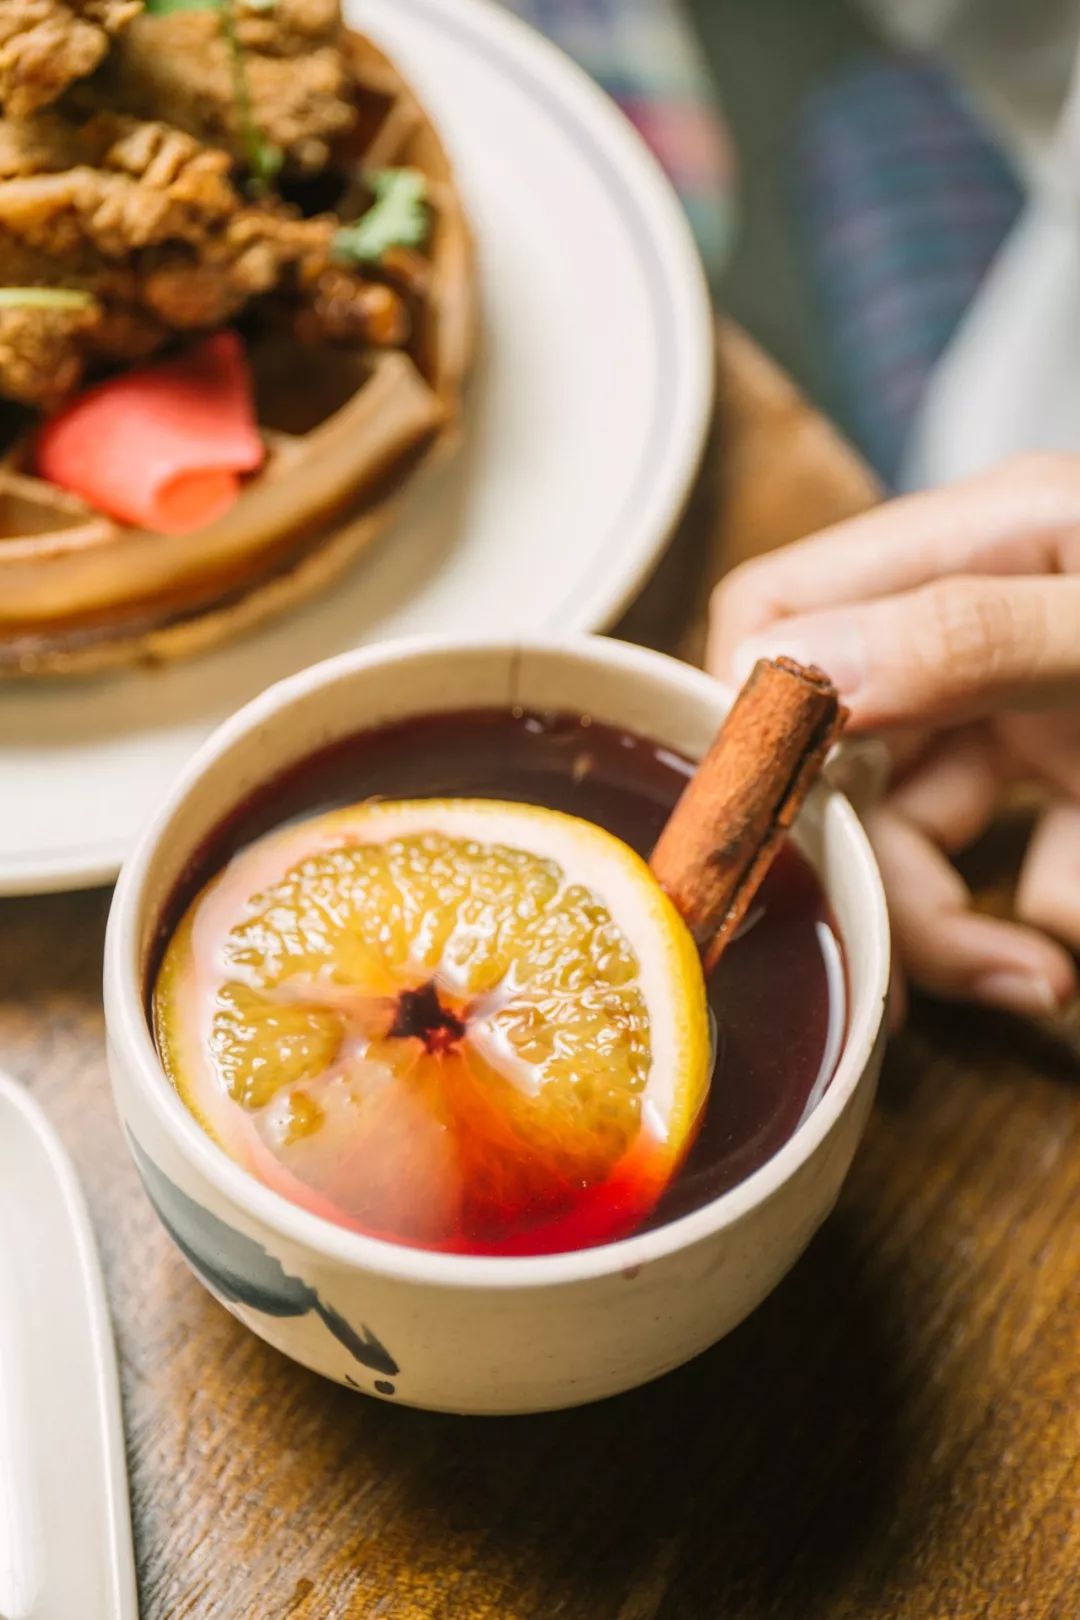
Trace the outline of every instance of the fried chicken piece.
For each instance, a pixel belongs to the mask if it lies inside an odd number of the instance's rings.
[[[0,0],[0,108],[10,117],[23,118],[54,101],[68,86],[92,73],[104,59],[113,37],[126,27],[142,9],[141,0],[43,0]]]
[[[383,283],[365,280],[354,273],[331,264],[311,266],[309,261],[306,278],[301,270],[303,300],[294,323],[298,335],[309,343],[324,340],[342,344],[368,344],[375,347],[401,347],[409,340],[411,324],[407,304],[395,290]]]
[[[97,305],[82,309],[7,308],[0,310],[0,384],[6,397],[25,403],[37,403],[43,394],[54,390],[57,400],[77,385],[81,375],[85,350],[101,320],[101,311]]]
[[[272,292],[320,337],[353,342],[398,344],[408,336],[407,312],[398,296],[333,263],[335,217],[300,218],[280,204],[251,205],[232,186],[229,155],[168,126],[100,113],[80,125],[53,111],[21,123],[0,120],[0,285],[74,288],[92,294],[95,317],[75,320],[69,311],[18,308],[6,329],[0,353],[0,396],[49,409],[78,385],[88,365],[142,359],[177,333],[214,329],[227,323],[252,301]]]
[[[77,256],[87,249],[116,260],[136,250],[169,241],[198,242],[229,219],[241,205],[231,181],[229,157],[159,123],[143,123],[102,113],[79,125],[53,112],[24,122],[5,120],[0,123],[0,232],[51,258]]]
[[[249,161],[252,133],[279,150],[292,168],[315,173],[327,164],[333,144],[349,133],[355,121],[352,75],[341,49],[342,23],[337,0],[279,0],[267,9],[236,0],[235,24],[246,96],[238,93],[235,61],[217,12],[187,11],[139,17],[113,52],[94,91],[101,104],[147,118],[159,118],[207,142],[226,146],[242,163]]]
[[[232,186],[229,156],[167,126],[101,114],[79,125],[51,111],[26,122],[0,121],[0,284],[79,288],[97,299],[95,319],[75,319],[52,310],[12,310],[5,347],[0,352],[0,392],[23,403],[52,406],[76,385],[93,359],[132,360],[159,348],[174,331],[208,329],[227,322],[253,297],[272,288],[296,255],[295,228],[261,223]]]

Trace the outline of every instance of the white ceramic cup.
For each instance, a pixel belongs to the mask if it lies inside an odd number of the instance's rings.
[[[329,743],[383,722],[447,710],[510,705],[585,713],[700,757],[719,727],[730,696],[706,675],[666,657],[604,638],[561,641],[408,641],[348,653],[276,685],[222,726],[192,759],[123,869],[111,911],[105,956],[105,1001],[113,1091],[147,1190],[185,1257],[220,1300],[254,1331],[293,1359],[339,1382],[415,1406],[468,1413],[515,1413],[571,1406],[638,1385],[688,1360],[732,1329],[771,1291],[797,1258],[835,1202],[869,1111],[883,1049],[890,932],[874,857],[854,812],[841,794],[820,783],[799,819],[798,840],[821,876],[845,943],[850,989],[848,1028],[832,1084],[793,1135],[767,1163],[723,1196],[664,1226],[605,1246],[539,1257],[477,1257],[421,1251],[358,1235],[294,1206],[236,1165],[208,1138],[166,1081],[146,1017],[147,974],[164,908],[190,862],[223,819],[271,777]]]

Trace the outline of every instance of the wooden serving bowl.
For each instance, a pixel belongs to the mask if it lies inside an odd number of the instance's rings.
[[[269,618],[327,586],[387,523],[400,490],[421,463],[454,441],[475,336],[476,300],[470,235],[446,153],[427,115],[392,63],[363,36],[348,34],[362,130],[356,159],[361,167],[413,166],[427,177],[431,204],[430,285],[417,330],[407,351],[362,352],[305,347],[286,337],[256,341],[251,352],[259,420],[268,451],[266,462],[225,516],[192,535],[166,535],[123,525],[67,492],[29,474],[15,456],[0,468],[0,677],[83,674],[137,662],[156,662],[185,657]]]

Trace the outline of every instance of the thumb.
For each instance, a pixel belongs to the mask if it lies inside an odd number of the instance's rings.
[[[1006,706],[1032,706],[1080,697],[1080,577],[955,577],[892,596],[777,622],[768,631],[743,643],[734,653],[734,675],[741,681],[759,657],[786,654],[801,662],[819,665],[831,676],[851,710],[854,725],[865,728],[911,723],[948,723],[977,718]]]

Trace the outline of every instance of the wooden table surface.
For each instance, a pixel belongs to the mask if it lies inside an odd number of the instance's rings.
[[[542,1418],[470,1420],[429,1415],[365,1400],[298,1370],[243,1329],[203,1292],[165,1238],[138,1187],[108,1099],[99,986],[108,892],[0,902],[0,1061],[32,1088],[59,1127],[79,1166],[103,1253],[120,1350],[143,1620],[367,1620],[951,1620],[1078,1620],[1080,1593],[1080,1074],[1074,1050],[1058,1033],[922,1005],[888,1057],[877,1109],[838,1209],[786,1283],[726,1343],[653,1386],[588,1409]],[[628,633],[694,654],[700,648],[706,583],[732,555],[770,545],[866,503],[874,493],[859,463],[740,333],[722,333],[718,452],[670,556],[627,624]]]

